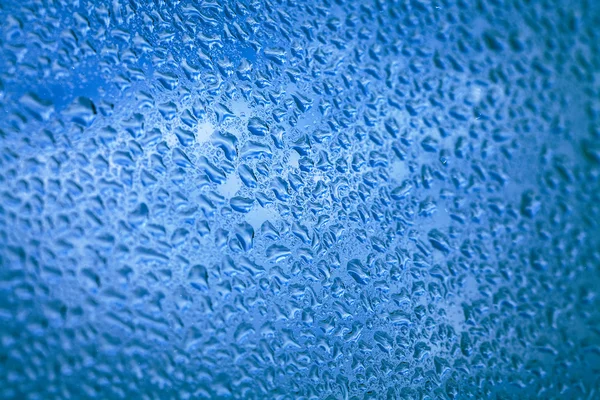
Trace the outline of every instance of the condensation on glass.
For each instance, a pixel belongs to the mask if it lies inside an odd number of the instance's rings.
[[[600,6],[594,1],[446,1],[440,0],[374,1],[23,1],[0,3],[0,397],[4,399],[333,399],[599,398],[600,367],[600,86]]]

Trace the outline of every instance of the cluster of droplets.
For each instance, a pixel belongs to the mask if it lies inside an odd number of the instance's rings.
[[[345,1],[135,2],[21,2],[0,7],[0,113],[0,398],[132,398],[356,399],[471,398],[593,398],[599,394],[600,336],[600,246],[598,224],[600,213],[600,92],[598,88],[600,9],[591,2],[558,2]]]

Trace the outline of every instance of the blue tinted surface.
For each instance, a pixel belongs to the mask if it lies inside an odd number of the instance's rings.
[[[0,399],[335,399],[600,398],[600,86],[600,6],[594,1],[371,1],[40,1],[1,1],[0,5]]]

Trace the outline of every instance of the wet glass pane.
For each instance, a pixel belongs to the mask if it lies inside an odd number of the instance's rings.
[[[600,395],[600,4],[595,1],[466,0],[178,1],[4,0],[0,8],[0,399],[427,399],[516,398],[599,399]]]

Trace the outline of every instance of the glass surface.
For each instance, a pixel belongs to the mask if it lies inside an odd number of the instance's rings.
[[[515,398],[600,399],[600,5],[597,1],[463,0],[251,1],[0,1],[0,399],[426,399]]]

